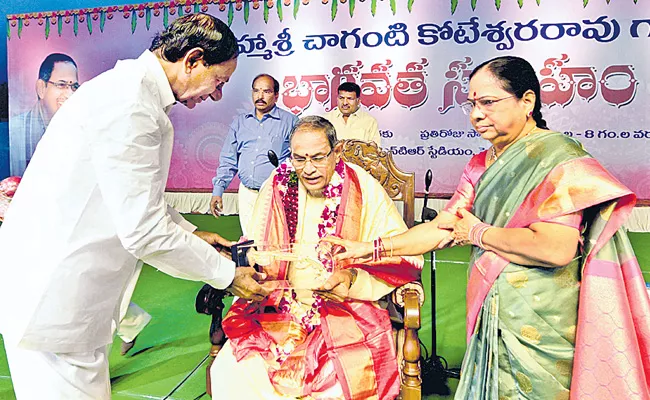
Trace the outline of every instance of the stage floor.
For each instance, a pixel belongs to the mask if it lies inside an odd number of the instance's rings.
[[[153,319],[140,335],[133,349],[125,357],[119,354],[120,340],[116,338],[109,358],[112,384],[113,399],[174,399],[181,400],[210,399],[205,392],[206,356],[210,347],[208,338],[209,316],[197,314],[194,309],[195,296],[202,284],[173,278],[145,265],[132,300],[153,315]],[[465,303],[465,291],[468,249],[463,248],[441,251],[436,254],[437,276],[437,319],[438,353],[445,357],[451,366],[459,366],[464,352],[464,307],[458,306]],[[217,220],[210,216],[190,214],[187,218],[202,229],[215,231],[231,239],[239,238],[240,232],[237,217],[223,217]],[[650,271],[650,234],[630,234],[641,265],[645,271]],[[6,400],[15,399],[4,352],[4,347],[0,345],[0,399]],[[423,309],[421,339],[431,353],[431,307],[428,299]],[[427,265],[422,276],[425,289],[430,287],[431,270]],[[429,400],[442,398],[432,395]],[[450,384],[454,387],[456,382],[452,380]]]

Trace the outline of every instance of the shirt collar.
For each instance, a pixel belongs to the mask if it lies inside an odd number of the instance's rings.
[[[336,116],[337,118],[341,118],[343,117],[343,113],[340,111],[338,107],[336,107],[335,110]],[[351,116],[358,116],[360,115],[361,107],[360,107],[353,113],[349,115]]]
[[[142,62],[155,79],[159,91],[161,102],[161,106],[165,109],[166,113],[176,101],[175,97],[168,79],[163,68],[158,59],[151,51],[146,50],[139,56],[138,60]]]
[[[264,115],[263,115],[262,119],[264,119],[266,115],[267,116],[278,120],[281,119],[278,107],[275,105],[271,110],[270,112]],[[254,107],[253,111],[246,114],[246,117],[250,117],[257,118],[256,114],[256,110]]]

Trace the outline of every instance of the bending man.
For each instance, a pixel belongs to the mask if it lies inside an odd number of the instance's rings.
[[[237,40],[224,22],[206,14],[194,14],[179,18],[153,40],[152,47],[137,59],[121,61],[112,69],[84,84],[51,121],[18,188],[0,231],[0,252],[7,254],[6,263],[12,267],[0,270],[0,304],[11,305],[0,308],[0,331],[3,335],[14,388],[18,399],[52,398],[97,400],[111,398],[106,346],[112,342],[112,324],[118,313],[119,301],[139,259],[175,277],[204,281],[219,289],[228,287],[242,297],[261,299],[266,292],[253,278],[259,278],[252,268],[236,268],[209,245],[223,240],[215,235],[205,235],[207,241],[185,230],[173,220],[163,198],[172,153],[173,127],[167,114],[174,103],[179,102],[190,108],[209,98],[220,99],[223,84],[228,81],[237,64]]]

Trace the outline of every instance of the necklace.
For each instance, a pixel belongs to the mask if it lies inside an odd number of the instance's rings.
[[[492,163],[496,161],[498,157],[496,153],[496,149],[494,145],[490,148],[490,152],[488,156],[488,161]],[[527,136],[533,132],[538,128],[535,124],[532,129],[527,132],[527,133],[520,137],[510,144],[510,145],[515,143],[517,141]]]

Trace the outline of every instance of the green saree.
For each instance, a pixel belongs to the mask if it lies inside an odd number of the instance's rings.
[[[532,267],[512,263],[493,253],[474,247],[472,252],[470,277],[468,287],[468,346],[461,370],[461,378],[456,394],[457,399],[560,399],[581,398],[570,389],[576,385],[574,360],[578,360],[576,343],[577,331],[589,324],[589,318],[580,323],[579,306],[590,293],[581,289],[586,271],[600,271],[598,261],[605,252],[617,260],[616,255],[629,253],[627,238],[619,229],[634,203],[634,195],[606,172],[582,147],[579,142],[558,133],[546,132],[521,139],[507,149],[493,165],[485,170],[485,152],[474,157],[466,168],[457,191],[446,209],[454,214],[459,208],[466,208],[483,221],[497,227],[525,227],[536,222],[561,223],[578,228],[582,217],[582,232],[585,245],[568,265],[558,268]],[[647,358],[643,359],[638,345],[630,349],[636,373],[633,378],[642,392],[647,393]],[[648,340],[648,329],[635,330],[632,325],[631,340],[641,344]],[[642,280],[639,273],[627,294],[638,295]],[[583,385],[581,392],[608,388],[607,384]],[[647,295],[643,292],[642,309],[638,315],[647,315],[649,308]],[[622,308],[616,311],[626,323],[624,302],[616,300],[616,304]],[[583,381],[586,375],[581,368],[588,363],[581,363],[577,373]],[[624,281],[617,276],[607,283],[618,285]],[[589,372],[600,371],[598,366]],[[617,264],[620,273],[622,262]]]

